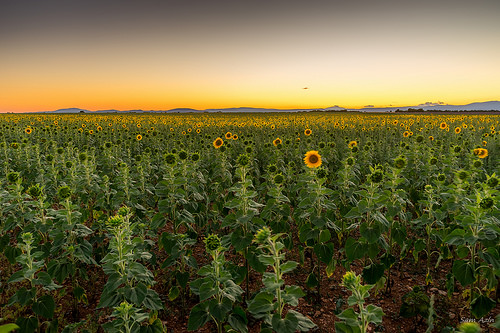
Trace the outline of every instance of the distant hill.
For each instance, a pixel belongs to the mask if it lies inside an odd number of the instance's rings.
[[[331,107],[314,109],[285,109],[263,108],[242,107],[200,110],[189,108],[178,108],[167,110],[128,110],[122,111],[113,109],[109,110],[102,110],[94,111],[78,108],[70,108],[60,109],[53,111],[42,111],[42,113],[143,113],[147,112],[162,113],[186,113],[217,112],[238,113],[283,112],[299,112],[322,111],[330,112],[339,111],[377,112],[393,112],[397,110],[402,111],[407,111],[408,109],[428,111],[500,111],[500,101],[488,101],[486,102],[479,102],[462,105],[452,105],[441,103],[426,103],[414,106],[394,107],[377,108],[375,107],[368,107],[357,109],[347,109],[336,105]]]

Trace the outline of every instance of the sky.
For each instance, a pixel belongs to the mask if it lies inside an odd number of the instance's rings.
[[[26,112],[75,107],[91,110],[117,109],[165,110],[182,107],[199,109],[235,107],[298,108],[323,108],[337,105],[348,108],[418,105],[425,102],[456,104],[500,100],[500,1],[496,0],[300,0],[222,0],[119,0],[59,0],[22,0],[16,1],[0,0],[0,112]]]

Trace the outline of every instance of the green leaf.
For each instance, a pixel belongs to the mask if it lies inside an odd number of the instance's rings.
[[[125,297],[132,303],[136,306],[140,307],[146,296],[148,292],[148,290],[147,286],[143,283],[139,283],[137,286],[133,287],[127,286],[124,290]]]
[[[464,236],[465,234],[465,230],[461,229],[455,229],[445,237],[444,242],[451,245],[461,245],[465,244]]]
[[[470,262],[460,260],[456,260],[453,265],[452,270],[453,274],[457,280],[461,283],[462,286],[467,286],[471,284],[475,281],[474,271]]]
[[[208,302],[204,302],[196,305],[192,308],[189,316],[187,329],[190,331],[197,330],[206,324],[210,318],[210,316],[208,306]]]
[[[10,323],[10,324],[1,325],[0,328],[0,333],[8,333],[12,331],[21,328],[18,325]]]
[[[170,301],[172,301],[176,299],[179,295],[180,294],[180,290],[178,286],[175,285],[171,287],[168,296]]]
[[[350,326],[353,325],[353,326],[356,325],[357,327],[358,319],[358,314],[354,312],[353,308],[348,308],[338,315],[336,316],[340,319],[343,320],[346,324]]]
[[[382,228],[380,224],[375,222],[371,223],[371,225],[365,222],[366,223],[362,223],[359,229],[360,233],[366,240],[369,244],[372,244],[377,242],[382,233]]]
[[[278,333],[294,333],[296,330],[298,326],[298,320],[296,316],[292,313],[288,312],[285,318],[281,318],[279,314],[275,313],[272,318],[272,326],[274,330]]]
[[[232,304],[227,298],[223,298],[222,302],[220,303],[214,298],[212,298],[209,302],[209,311],[210,315],[220,322],[224,322],[227,315],[231,309],[232,308]]]
[[[311,272],[308,276],[306,280],[306,283],[307,287],[311,288],[311,289],[317,286],[318,284],[318,280],[314,272]]]
[[[376,283],[384,274],[385,269],[385,265],[382,263],[378,264],[372,263],[372,264],[364,268],[363,269],[362,276],[364,281],[368,284],[376,284]]]
[[[19,317],[16,321],[16,323],[20,328],[18,332],[16,333],[33,333],[38,327],[38,319],[35,317],[31,317],[27,318],[23,317]]]
[[[328,264],[332,259],[334,250],[333,245],[333,243],[329,243],[327,244],[316,244],[314,247],[314,251],[321,261],[322,262]]]
[[[337,262],[337,260],[333,259],[333,256],[332,258],[328,264],[327,265],[325,269],[328,278],[330,278],[332,276],[335,270]]]
[[[335,332],[340,333],[360,333],[361,331],[358,325],[348,325],[347,323],[341,322],[335,322]]]
[[[298,265],[298,263],[294,261],[288,261],[280,265],[280,269],[283,274],[286,273],[293,271]]]
[[[246,316],[245,312],[241,307],[237,306],[235,306],[232,311],[228,318],[228,322],[231,326],[234,329],[242,333],[246,333],[248,332],[247,323],[248,325],[248,320]]]
[[[286,286],[283,295],[282,293],[282,298],[284,302],[291,305],[292,306],[298,306],[299,301],[298,303],[300,297],[306,296],[302,289],[298,286]]]
[[[147,308],[151,310],[159,310],[163,309],[163,305],[159,296],[155,291],[151,289],[147,289],[147,294],[143,301],[143,305]]]
[[[366,308],[366,313],[367,317],[366,317],[369,322],[376,323],[380,323],[382,322],[382,318],[384,314],[383,310],[379,307],[372,304],[369,304]]]
[[[274,295],[268,292],[261,292],[255,296],[249,303],[248,307],[248,311],[252,314],[258,319],[262,317],[263,314],[266,314],[273,310]]]
[[[55,308],[55,303],[53,297],[49,295],[44,295],[38,299],[38,301],[33,304],[32,309],[34,313],[45,318],[50,319],[53,317]]]
[[[367,249],[367,248],[365,244],[353,238],[349,237],[346,242],[345,249],[346,254],[348,261],[352,262],[353,261],[361,258],[366,255]]]
[[[327,229],[325,229],[320,231],[319,240],[321,243],[325,243],[329,241],[331,238],[331,232]]]
[[[309,318],[298,312],[293,310],[289,310],[288,313],[290,313],[294,315],[298,320],[298,330],[302,332],[307,332],[316,327],[316,326]]]
[[[489,313],[495,306],[496,302],[490,298],[483,295],[481,295],[477,297],[471,302],[471,313],[475,318],[479,318],[483,317]]]
[[[183,272],[177,271],[175,276],[177,281],[182,288],[186,288],[190,276],[189,272]]]

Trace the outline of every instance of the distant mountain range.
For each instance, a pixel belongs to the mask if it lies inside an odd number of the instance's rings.
[[[188,108],[179,108],[167,110],[103,110],[93,111],[77,108],[70,108],[60,109],[53,111],[39,111],[42,113],[145,113],[149,112],[158,113],[181,113],[220,112],[235,113],[276,112],[297,112],[320,111],[347,111],[370,112],[393,112],[397,110],[404,111],[409,111],[407,109],[429,111],[500,111],[500,101],[489,101],[487,102],[479,102],[462,105],[451,105],[440,102],[434,103],[429,102],[415,106],[393,107],[376,108],[370,106],[358,109],[350,109],[341,107],[336,105],[331,107],[316,109],[281,109],[263,108],[241,107],[233,108],[211,109],[200,110]]]

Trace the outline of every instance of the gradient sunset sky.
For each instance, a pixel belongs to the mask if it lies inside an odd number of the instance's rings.
[[[337,105],[347,108],[413,105],[439,101],[449,104],[462,104],[500,99],[500,0],[343,0],[275,0],[229,1],[203,0],[149,1],[75,0],[53,1],[27,0],[23,1],[2,1],[0,12],[0,112],[21,112],[76,107],[92,110],[113,109],[165,110],[180,107],[202,109],[246,106],[276,108],[321,108]]]

